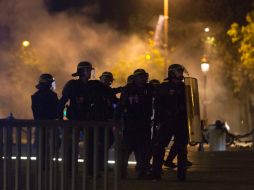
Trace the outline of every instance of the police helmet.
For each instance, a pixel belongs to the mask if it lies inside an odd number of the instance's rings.
[[[39,78],[39,83],[52,83],[54,80],[55,82],[55,80],[51,74],[45,73],[46,74],[41,74]]]
[[[41,74],[39,78],[38,84],[36,86],[37,90],[38,89],[43,86],[51,86],[51,85],[55,80],[51,74],[45,73],[43,74]]]
[[[134,77],[142,75],[147,77],[148,79],[149,75],[144,69],[136,69],[133,74]]]
[[[150,84],[155,85],[159,85],[160,83],[160,81],[156,79],[153,79],[149,81]]]
[[[134,75],[129,75],[127,79],[127,84],[130,84],[134,82]]]
[[[88,69],[92,70],[95,68],[93,68],[91,63],[87,61],[84,61],[80,62],[77,66],[77,71],[71,75],[74,77],[77,76],[80,76],[84,69]]]
[[[110,72],[104,71],[106,72],[103,72],[101,76],[98,78],[102,79],[103,77],[111,79],[113,81],[114,80],[113,76],[114,75]]]
[[[175,77],[179,74],[183,75],[185,72],[188,76],[188,73],[184,66],[180,64],[173,64],[169,66],[168,69],[168,78],[166,79],[170,78]]]

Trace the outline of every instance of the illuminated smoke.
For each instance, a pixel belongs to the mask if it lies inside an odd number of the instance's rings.
[[[87,18],[82,14],[65,13],[53,15],[49,15],[40,0],[35,1],[27,0],[18,1],[12,0],[0,1],[0,41],[0,84],[1,88],[0,99],[0,117],[5,117],[12,111],[17,118],[31,118],[30,97],[35,91],[35,86],[39,76],[43,72],[52,73],[56,80],[57,92],[60,98],[63,85],[72,78],[71,73],[75,72],[77,63],[82,60],[87,60],[91,61],[96,69],[96,79],[104,71],[112,71],[116,80],[114,85],[123,85],[128,75],[132,74],[133,70],[139,68],[145,68],[149,73],[151,78],[163,79],[163,60],[160,51],[151,47],[152,40],[148,37],[130,36],[122,34],[112,29],[106,24],[97,24]],[[169,27],[179,31],[193,34],[190,39],[183,36],[169,36],[170,48],[170,54],[169,55],[171,63],[179,63],[185,65],[191,76],[197,77],[199,81],[200,97],[202,102],[203,86],[203,79],[200,67],[200,59],[203,53],[197,46],[201,41],[204,23],[195,23],[187,24],[178,20],[170,19],[170,23]],[[220,70],[222,62],[217,58],[211,59],[211,69],[208,74],[208,82],[207,97],[211,102],[208,107],[208,113],[209,121],[212,122],[217,119],[225,119],[233,129],[238,129],[238,120],[237,103],[232,97],[232,93],[227,91],[222,81],[221,77],[224,73]],[[28,40],[31,44],[27,47],[21,46],[23,40]],[[154,29],[158,18],[158,14],[151,23]],[[10,30],[10,36],[6,33],[1,32],[1,28],[6,28],[6,31]],[[170,9],[176,11],[177,7],[174,3]],[[174,38],[178,37],[178,43],[174,45]],[[187,2],[182,0],[181,5]],[[146,59],[148,54],[151,59]]]
[[[22,3],[13,0],[6,2],[1,1],[1,24],[10,30],[10,38],[5,40],[8,44],[1,44],[1,56],[0,60],[1,74],[0,78],[1,94],[0,108],[4,115],[8,115],[12,111],[15,117],[20,118],[31,118],[31,103],[30,96],[36,91],[35,87],[39,75],[44,72],[51,73],[56,79],[57,91],[60,97],[61,91],[65,83],[72,78],[71,73],[75,72],[77,63],[82,60],[87,60],[91,61],[96,69],[96,78],[105,70],[112,71],[116,80],[115,85],[124,85],[128,75],[132,74],[133,70],[141,67],[150,72],[151,77],[161,79],[160,74],[162,71],[160,66],[154,67],[153,63],[145,58],[148,52],[155,57],[161,58],[159,51],[151,51],[148,40],[140,38],[136,36],[129,36],[118,33],[105,24],[97,24],[83,16],[73,14],[65,13],[54,15],[49,15],[39,0],[31,3],[31,0],[22,1]],[[29,46],[24,45],[24,40],[29,42]]]

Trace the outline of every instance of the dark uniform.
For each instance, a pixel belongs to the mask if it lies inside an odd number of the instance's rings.
[[[62,97],[60,100],[60,106],[62,111],[66,103],[69,99],[71,101],[67,107],[67,118],[71,120],[103,120],[108,119],[109,112],[107,106],[111,104],[110,99],[110,92],[102,83],[97,80],[90,80],[86,83],[84,83],[80,79],[76,80],[70,80],[65,86],[62,92]]]
[[[113,74],[110,72],[106,71],[102,73],[100,77],[99,77],[102,84],[104,84],[105,87],[109,93],[111,105],[110,103],[108,109],[110,111],[110,115],[108,117],[109,119],[113,119],[113,115],[114,111],[117,106],[119,102],[119,100],[116,95],[116,94],[121,93],[122,89],[122,87],[112,88],[111,86],[114,80]]]
[[[149,168],[149,157],[151,138],[151,126],[152,104],[152,99],[153,95],[152,90],[152,86],[146,83],[142,86],[137,86],[134,82],[126,86],[123,90],[120,98],[120,102],[116,117],[119,121],[122,114],[124,123],[123,134],[123,162],[122,175],[124,179],[127,174],[127,168],[129,155],[134,151],[137,163],[138,178],[143,178]]]
[[[110,98],[111,94],[110,90],[103,85],[100,81],[96,80],[89,80],[90,76],[88,75],[86,83],[82,81],[81,77],[77,80],[72,80],[68,81],[64,88],[62,92],[62,97],[60,100],[60,110],[62,114],[65,104],[70,101],[67,107],[67,118],[70,120],[87,120],[104,121],[109,119],[111,112],[109,109],[111,102]],[[88,171],[90,175],[93,173],[93,149],[94,145],[93,138],[93,129],[89,128],[88,131],[88,155]],[[104,129],[100,128],[99,131],[98,143],[99,145],[99,167],[103,170],[103,162],[104,156],[103,152],[104,140]],[[72,75],[74,76],[78,76],[82,75],[83,70],[88,69],[91,73],[92,65],[88,62],[82,62],[78,64],[77,72]],[[71,135],[69,135],[70,141],[71,139]],[[71,147],[67,148],[71,151]],[[68,133],[71,134],[71,131]]]
[[[38,90],[31,96],[32,103],[32,107],[33,115],[35,120],[46,120],[57,119],[58,117],[58,99],[57,95],[52,89],[52,83],[54,82],[54,78],[49,74],[42,74],[39,79],[39,84],[35,86]]]
[[[178,157],[178,180],[185,180],[186,169],[187,151],[188,137],[187,114],[186,106],[185,87],[184,83],[180,80],[175,77],[169,77],[166,82],[164,82],[160,85],[159,90],[157,96],[155,100],[155,122],[159,123],[160,127],[158,131],[158,137],[157,141],[154,146],[153,151],[154,156],[153,159],[153,172],[154,178],[160,179],[164,154],[165,154],[165,148],[168,144],[174,135],[174,139]]]
[[[56,93],[51,90],[47,88],[40,88],[39,90],[34,93],[31,97],[32,101],[32,106],[33,116],[35,120],[46,120],[57,119],[58,117],[58,98]]]
[[[148,160],[151,160],[153,156],[152,148],[154,143],[156,143],[157,139],[158,130],[158,126],[154,121],[154,104],[155,98],[157,95],[158,89],[160,85],[160,81],[156,79],[153,79],[149,81],[149,85],[150,83],[153,87],[153,113],[151,119],[152,117],[152,121],[151,128],[152,126],[151,133],[152,131],[151,140],[151,144],[150,155],[150,159]]]

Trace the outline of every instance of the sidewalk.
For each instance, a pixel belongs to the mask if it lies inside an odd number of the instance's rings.
[[[134,169],[130,167],[130,177],[126,180],[121,180],[121,190],[182,190],[186,189],[191,190],[250,190],[254,189],[254,151],[243,150],[243,151],[210,152],[197,152],[191,151],[189,154],[189,159],[193,162],[193,166],[188,169],[187,180],[186,182],[178,182],[176,179],[176,170],[168,170],[164,168],[164,173],[161,181],[136,180],[134,176]]]

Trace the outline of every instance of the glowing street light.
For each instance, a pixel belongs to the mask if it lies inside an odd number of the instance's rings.
[[[201,69],[204,74],[206,74],[209,70],[210,66],[208,60],[206,56],[203,56],[201,60]]]
[[[204,32],[208,32],[206,33],[210,32],[210,28],[209,27],[205,27],[204,30]]]
[[[30,44],[31,43],[27,40],[24,40],[22,43],[23,48],[24,47],[28,47]]]
[[[169,8],[168,9],[169,5],[169,4],[168,0],[164,0],[164,47],[165,55],[164,66],[165,76],[167,76],[167,69],[168,53],[168,22],[169,18],[168,14]]]
[[[169,18],[168,14],[169,8],[169,0],[163,0],[164,4],[163,5],[164,14],[159,16],[159,19],[156,28],[154,37],[155,45],[163,45],[164,54],[164,58],[163,73],[165,76],[166,78],[168,73],[167,71],[168,61],[168,27],[169,23],[168,22]],[[160,35],[162,32],[162,28],[163,30],[163,41],[161,39],[161,35]],[[163,43],[161,44],[162,41]]]
[[[204,55],[201,60],[201,71],[203,72],[204,76],[204,86],[203,103],[203,114],[204,126],[207,126],[208,121],[207,112],[207,97],[206,93],[207,89],[207,74],[209,70],[210,66],[209,63],[208,58]]]

